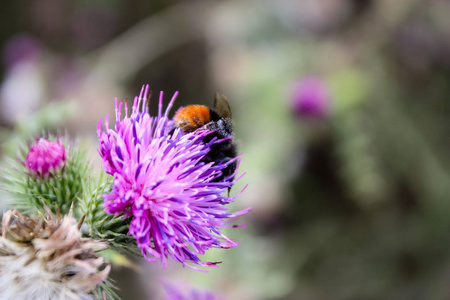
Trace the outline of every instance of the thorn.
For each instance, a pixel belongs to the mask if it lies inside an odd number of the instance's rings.
[[[72,217],[73,213],[74,202],[72,202],[70,208],[68,215],[70,217]]]
[[[57,204],[55,209],[56,209],[57,220],[60,221],[61,219],[61,215],[59,207],[58,208]]]
[[[87,214],[83,215],[81,219],[80,220],[77,225],[77,228],[79,231],[85,219],[86,215]]]

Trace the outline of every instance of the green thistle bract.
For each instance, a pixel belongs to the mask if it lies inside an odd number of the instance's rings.
[[[104,208],[104,201],[103,194],[111,192],[112,186],[113,178],[102,171],[97,182],[93,177],[84,182],[82,202],[80,203],[82,212],[85,216],[85,223],[89,229],[89,236],[93,238],[105,240],[110,247],[121,252],[126,252],[134,254],[138,254],[136,243],[133,237],[128,234],[130,219],[126,220],[123,219],[124,215],[116,215],[106,214]]]

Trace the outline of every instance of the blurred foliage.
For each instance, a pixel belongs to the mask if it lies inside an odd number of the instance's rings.
[[[143,83],[149,82],[157,92],[163,89],[169,95],[176,90],[180,91],[179,105],[190,103],[210,104],[216,89],[228,96],[233,111],[237,143],[244,154],[240,170],[247,173],[233,189],[237,193],[247,182],[250,186],[237,201],[239,207],[253,206],[252,212],[245,220],[249,228],[230,231],[230,235],[241,242],[240,246],[225,253],[208,252],[208,259],[223,261],[222,267],[206,275],[177,269],[162,270],[148,265],[149,276],[141,276],[140,290],[136,288],[137,281],[115,275],[122,299],[137,299],[145,293],[154,295],[158,277],[185,277],[195,285],[216,289],[229,299],[428,299],[448,299],[450,275],[450,144],[450,83],[450,4],[446,1],[305,0],[183,1],[74,1],[66,6],[47,0],[37,5],[27,1],[10,2],[2,10],[4,26],[0,26],[0,43],[6,44],[9,39],[22,32],[31,33],[44,47],[45,54],[40,57],[46,91],[39,104],[61,105],[54,100],[76,99],[83,104],[83,113],[70,129],[76,132],[86,125],[95,136],[95,122],[111,108],[113,97],[132,96]],[[313,121],[295,115],[290,108],[290,89],[295,82],[310,75],[322,78],[329,88],[333,103],[329,118]],[[73,111],[47,106],[54,118],[26,118],[16,124],[0,121],[3,153],[14,153],[14,140],[28,139],[31,131],[63,120]],[[71,85],[61,85],[55,67],[67,59],[73,61],[82,78]],[[6,63],[0,72],[5,82],[12,74]],[[87,119],[92,111],[94,121]]]

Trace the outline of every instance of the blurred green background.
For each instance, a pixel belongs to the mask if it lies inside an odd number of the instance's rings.
[[[224,261],[221,267],[204,274],[171,263],[164,271],[158,263],[135,261],[139,271],[115,266],[113,274],[123,299],[162,299],[161,282],[180,283],[216,292],[228,299],[303,299],[307,300],[350,299],[450,299],[450,27],[450,2],[442,0],[259,0],[211,1],[111,0],[107,1],[17,0],[0,3],[0,49],[3,55],[0,70],[0,123],[1,153],[14,153],[15,140],[31,138],[47,131],[66,132],[89,147],[93,164],[100,169],[100,160],[96,154],[96,123],[108,113],[112,115],[114,99],[134,98],[144,83],[149,83],[155,96],[163,89],[167,101],[176,90],[180,92],[176,106],[192,103],[211,105],[216,90],[226,95],[232,107],[238,150],[245,153],[239,171],[247,173],[231,192],[236,194],[248,182],[248,187],[231,209],[237,210],[252,206],[252,212],[239,220],[246,228],[228,230],[227,234],[242,243],[236,249],[209,251],[207,259]]]

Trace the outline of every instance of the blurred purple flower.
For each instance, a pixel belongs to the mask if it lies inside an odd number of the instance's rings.
[[[64,146],[58,142],[48,141],[42,138],[37,139],[37,143],[33,143],[33,144],[26,158],[26,166],[29,171],[42,177],[50,173],[58,168],[65,163],[66,159],[66,151]]]
[[[8,41],[3,50],[3,58],[5,65],[5,76],[3,81],[0,86],[0,118],[12,125],[21,119],[25,119],[37,110],[42,100],[45,88],[43,83],[44,75],[43,71],[39,64],[39,58],[43,50],[42,46],[37,40],[26,34],[16,35]]]
[[[213,293],[208,291],[201,291],[190,288],[183,285],[176,287],[172,285],[164,283],[163,285],[167,295],[163,300],[223,300],[224,298]]]
[[[108,115],[105,121],[105,130],[100,119],[97,130],[100,144],[98,151],[103,160],[105,172],[115,177],[112,191],[105,195],[105,211],[110,214],[124,213],[126,217],[133,217],[128,231],[135,239],[144,257],[151,262],[160,259],[164,267],[169,255],[184,265],[197,270],[202,270],[187,264],[187,260],[202,266],[214,266],[218,263],[202,261],[197,257],[210,248],[230,248],[238,245],[219,231],[228,222],[249,211],[249,209],[234,213],[228,213],[225,205],[232,202],[236,197],[225,196],[227,189],[233,185],[237,179],[230,176],[219,182],[213,182],[229,164],[238,159],[215,165],[211,163],[206,164],[201,160],[208,152],[212,144],[220,142],[216,138],[207,143],[203,143],[203,138],[212,132],[205,130],[184,134],[178,129],[173,129],[173,122],[168,119],[167,115],[175,100],[178,93],[174,95],[163,116],[162,111],[163,92],[160,93],[158,117],[151,117],[148,113],[147,102],[148,85],[142,88],[139,98],[134,99],[131,115],[128,118],[128,107],[125,101],[125,117],[121,119],[122,103],[115,105],[116,117],[115,130],[108,129]],[[143,112],[139,112],[141,105]]]
[[[17,35],[8,41],[3,51],[3,58],[6,66],[10,68],[18,63],[37,59],[41,53],[42,47],[38,41],[32,37],[25,34],[20,34],[22,35]]]
[[[295,114],[301,118],[316,119],[322,119],[329,116],[331,108],[331,101],[329,92],[326,83],[321,79],[317,77],[305,77],[295,83],[292,92],[292,108]]]

